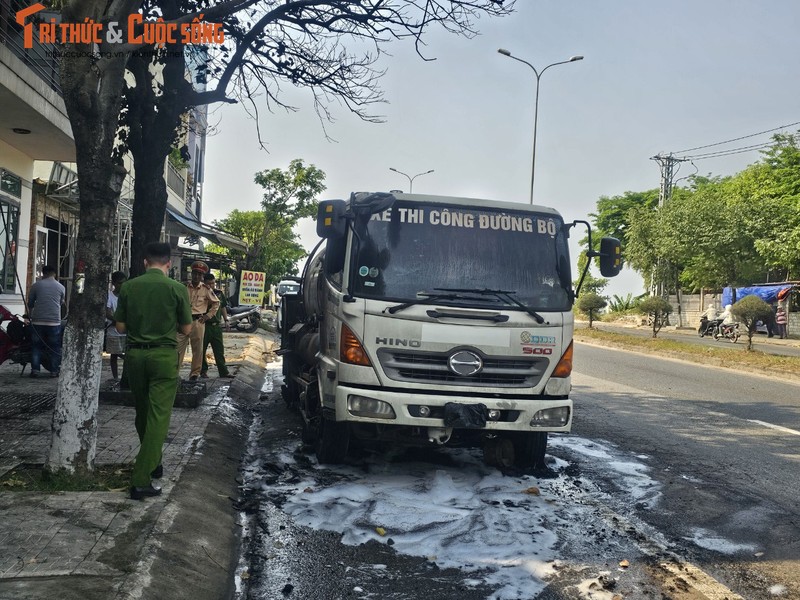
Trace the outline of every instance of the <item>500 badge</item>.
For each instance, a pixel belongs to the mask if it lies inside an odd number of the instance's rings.
[[[551,348],[543,347],[523,346],[522,348],[523,354],[530,355],[551,355],[554,349]]]

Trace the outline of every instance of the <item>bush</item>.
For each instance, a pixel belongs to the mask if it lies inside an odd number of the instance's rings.
[[[748,343],[747,350],[752,350],[752,339],[758,321],[766,321],[773,317],[773,311],[770,305],[760,298],[754,295],[748,295],[736,302],[731,308],[731,312],[735,318],[745,326],[748,339]]]
[[[577,304],[578,310],[587,315],[589,319],[589,328],[593,328],[593,321],[595,317],[595,312],[600,310],[607,305],[607,301],[596,293],[592,292],[588,292],[580,296]]]
[[[640,313],[650,315],[652,323],[653,338],[656,338],[659,330],[666,324],[668,315],[672,312],[672,306],[663,298],[655,296],[651,296],[639,302],[638,309]]]

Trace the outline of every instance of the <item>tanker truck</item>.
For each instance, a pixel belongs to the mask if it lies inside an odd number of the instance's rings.
[[[578,291],[573,290],[568,245],[569,230],[581,223],[589,232],[589,259],[598,257],[603,277],[616,276],[622,265],[619,240],[603,237],[598,251],[592,249],[590,223],[583,221],[565,223],[557,210],[541,206],[465,198],[378,192],[352,194],[349,200],[328,200],[318,203],[317,232],[321,239],[305,264],[299,294],[283,296],[281,335],[283,398],[302,415],[302,440],[313,445],[320,463],[341,463],[352,448],[379,445],[481,447],[487,464],[527,469],[543,467],[549,432],[570,432],[573,416],[570,376],[573,357],[573,304]]]

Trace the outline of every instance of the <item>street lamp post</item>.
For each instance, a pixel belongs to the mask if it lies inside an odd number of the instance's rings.
[[[532,165],[530,195],[530,203],[533,204],[534,182],[535,178],[536,144],[538,120],[538,107],[540,78],[547,69],[554,66],[583,60],[584,57],[580,55],[572,56],[568,60],[556,62],[548,65],[539,71],[531,63],[512,55],[510,51],[500,48],[498,53],[518,61],[525,64],[531,68],[535,74],[536,78],[533,141]]]
[[[409,180],[409,193],[413,193],[413,183],[414,179],[420,176],[432,173],[435,171],[432,169],[425,172],[419,173],[413,176],[413,177],[392,167],[389,167],[389,170],[395,172],[404,176]]]

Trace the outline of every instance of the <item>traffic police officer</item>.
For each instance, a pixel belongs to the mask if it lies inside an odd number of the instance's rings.
[[[171,249],[167,243],[151,243],[146,246],[144,264],[147,273],[123,283],[114,317],[118,333],[127,333],[128,342],[125,363],[125,369],[135,401],[136,410],[135,425],[140,441],[140,448],[133,468],[130,493],[131,498],[140,500],[148,496],[158,496],[162,489],[152,484],[152,478],[160,478],[164,472],[161,463],[163,444],[169,429],[169,424],[178,384],[178,363],[176,330],[186,334],[191,331],[192,319],[189,297],[186,287],[168,277]]]
[[[209,272],[209,266],[201,261],[196,261],[191,266],[191,282],[187,284],[187,288],[190,300],[193,323],[189,336],[178,335],[178,343],[179,365],[183,364],[186,348],[191,343],[192,356],[190,380],[197,380],[201,372],[203,359],[203,342],[205,331],[205,323],[216,315],[220,302],[210,287],[203,282],[203,276]]]
[[[219,376],[222,378],[227,378],[232,377],[227,368],[225,360],[222,330],[220,326],[220,316],[227,322],[227,299],[223,291],[215,288],[215,276],[211,273],[207,273],[204,277],[204,283],[210,287],[220,302],[218,312],[206,322],[203,342],[201,378],[208,378],[207,374],[209,367],[206,356],[208,346],[211,345]]]

